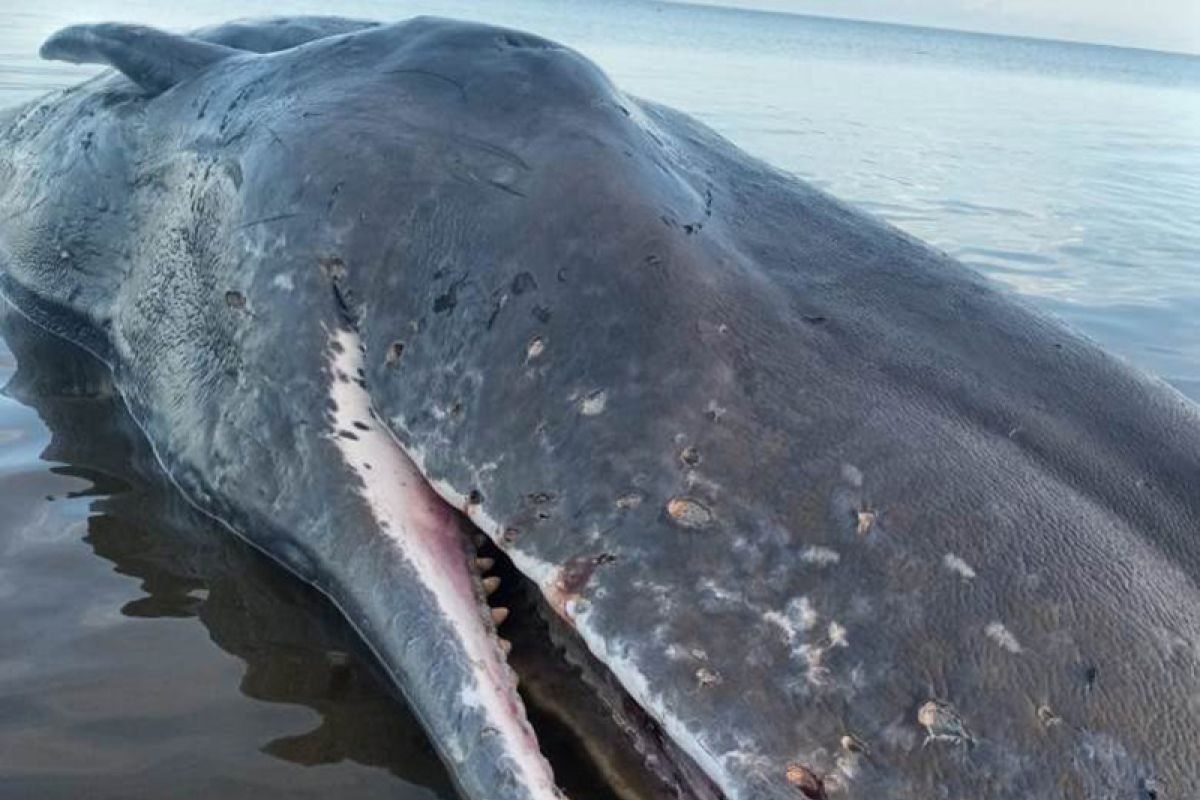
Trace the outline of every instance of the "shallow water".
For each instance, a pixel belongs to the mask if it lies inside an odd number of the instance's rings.
[[[763,159],[794,172],[932,242],[1200,401],[1200,57],[636,2],[357,2],[337,4],[340,14],[386,19],[427,12],[502,22],[563,40],[593,57],[628,91],[684,108]],[[375,676],[347,628],[321,599],[192,512],[166,487],[103,380],[83,367],[51,383],[23,368],[12,397],[0,397],[0,798],[318,797],[451,798],[448,782],[412,719]],[[17,0],[0,13],[0,109],[81,80],[90,69],[37,61],[37,44],[60,25],[86,20],[125,19],[183,28],[239,17],[278,13],[278,5],[254,0],[191,3],[185,13],[147,1]],[[24,360],[75,358],[18,329],[8,335]],[[15,358],[0,337],[0,384],[14,375]],[[334,5],[299,1],[289,11],[328,12]]]

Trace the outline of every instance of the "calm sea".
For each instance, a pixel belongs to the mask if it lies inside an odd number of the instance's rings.
[[[332,13],[390,20],[431,12],[513,25],[564,41],[597,60],[627,91],[686,109],[750,151],[933,243],[1200,402],[1200,57],[648,2],[561,0],[324,3],[200,0],[181,10],[145,0],[8,0],[0,11],[0,108],[83,80],[91,69],[39,62],[35,50],[55,28],[78,21],[120,19],[183,29],[233,18],[288,13]],[[101,378],[81,369],[81,378],[53,387],[24,371],[11,397],[0,397],[0,798],[454,797],[443,773],[412,719],[388,693],[340,621],[320,599],[192,514],[163,486]],[[54,347],[9,328],[14,348],[54,354]],[[15,374],[15,360],[0,337],[0,384]]]

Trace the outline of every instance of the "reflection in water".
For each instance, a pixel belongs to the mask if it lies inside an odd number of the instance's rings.
[[[309,731],[276,737],[263,745],[263,752],[302,765],[330,764],[346,760],[385,768],[410,781],[439,788],[446,785],[439,765],[413,718],[401,703],[392,698],[370,669],[371,662],[328,603],[260,555],[187,508],[171,489],[158,488],[150,492],[136,490],[97,503],[98,514],[89,519],[87,541],[98,555],[113,562],[118,573],[137,578],[145,596],[124,604],[120,613],[137,618],[199,617],[215,644],[246,662],[246,671],[238,687],[247,696],[264,702],[303,704],[321,714],[321,724]]]
[[[248,797],[252,795],[418,798],[455,797],[443,769],[412,716],[373,671],[373,661],[327,601],[190,507],[163,478],[135,426],[114,394],[105,369],[84,354],[8,314],[1,329],[19,363],[7,393],[36,410],[52,434],[42,458],[57,465],[35,471],[30,464],[0,472],[0,506],[41,506],[41,511],[0,529],[0,566],[0,595],[14,624],[0,632],[0,797]],[[161,623],[198,617],[212,642],[245,664],[239,685],[227,662],[187,624]],[[122,578],[116,583],[97,579],[94,557],[79,558],[79,534]],[[246,698],[283,706],[286,713],[231,697],[235,685]],[[6,576],[18,582],[6,595]],[[139,583],[132,599],[129,577]]]

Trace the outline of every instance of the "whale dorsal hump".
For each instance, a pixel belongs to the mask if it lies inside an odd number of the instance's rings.
[[[158,94],[202,71],[215,62],[243,52],[225,46],[169,33],[150,27],[116,23],[74,25],[55,33],[41,47],[40,54],[43,58],[78,63],[106,64],[114,67],[151,94]]]
[[[272,53],[295,47],[316,40],[378,27],[381,23],[370,21],[332,16],[299,16],[244,20],[237,20],[193,31],[192,36],[199,39],[254,53]]]

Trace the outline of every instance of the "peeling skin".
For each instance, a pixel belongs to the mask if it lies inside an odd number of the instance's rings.
[[[851,464],[844,464],[842,467],[842,477],[849,485],[855,488],[861,488],[863,485],[863,476],[861,471],[855,466]]]
[[[529,362],[539,358],[544,352],[546,347],[544,339],[540,337],[536,337],[532,339],[527,347],[525,361]]]
[[[484,710],[533,796],[547,800],[561,800],[549,764],[543,757],[514,686],[513,674],[504,658],[469,570],[461,525],[451,509],[438,498],[388,430],[374,415],[368,391],[355,381],[332,380],[330,397],[334,405],[331,435],[346,462],[362,482],[360,490],[381,528],[393,541],[437,599],[441,611],[455,631],[473,666],[474,685],[464,689],[461,702]],[[363,367],[361,344],[357,334],[343,329],[331,335],[330,374],[357,375]],[[356,429],[355,438],[340,437],[338,430]],[[465,506],[465,496],[452,505]]]
[[[805,547],[801,554],[801,561],[819,566],[829,566],[837,564],[840,560],[840,554],[836,551],[826,547],[818,546]]]
[[[616,507],[623,510],[628,510],[639,507],[643,501],[642,495],[636,492],[630,492],[618,498],[615,502]]]
[[[952,553],[947,553],[943,558],[943,563],[946,568],[956,573],[965,580],[973,580],[977,575],[974,569],[964,560],[960,557]]]
[[[998,621],[995,621],[988,624],[985,629],[986,636],[1006,651],[1016,654],[1022,653],[1023,649],[1016,637],[1004,624]]]
[[[1062,719],[1047,705],[1042,704],[1038,707],[1036,711],[1039,721],[1044,727],[1049,728],[1062,724]]]
[[[607,401],[607,393],[601,389],[588,394],[580,403],[580,410],[583,415],[588,416],[593,416],[598,415],[604,412]]]

